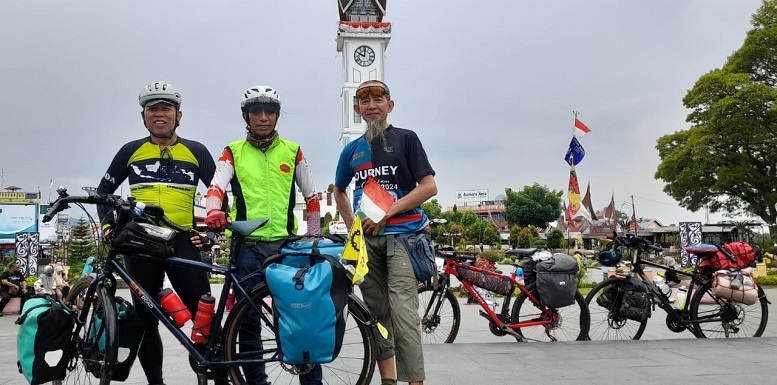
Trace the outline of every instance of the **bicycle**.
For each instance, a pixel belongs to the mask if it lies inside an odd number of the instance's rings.
[[[464,253],[437,250],[437,255],[445,259],[444,268],[435,284],[419,286],[419,315],[421,319],[422,338],[425,343],[453,343],[458,333],[461,319],[459,301],[450,289],[450,276],[456,277],[481,307],[479,314],[488,320],[489,331],[496,336],[512,335],[518,342],[531,341],[556,341],[585,340],[588,334],[589,322],[589,313],[583,296],[578,290],[575,294],[574,304],[557,309],[545,306],[541,303],[535,283],[525,286],[517,281],[514,273],[510,276],[506,276],[469,265],[476,260],[474,256]],[[505,296],[501,305],[501,311],[497,314],[478,291],[472,281],[463,275],[473,276],[469,272],[477,273],[476,279],[489,281],[487,289]],[[538,249],[519,249],[512,252],[523,258],[531,257]],[[508,315],[508,310],[517,289],[518,293],[513,304],[512,310]],[[521,264],[514,263],[518,268]]]
[[[313,365],[287,365],[282,363],[282,356],[276,341],[271,297],[264,281],[252,287],[246,287],[246,281],[261,272],[256,272],[241,278],[236,276],[238,251],[248,235],[268,222],[264,219],[257,221],[236,221],[227,226],[233,231],[228,268],[180,258],[170,255],[156,258],[165,265],[203,270],[225,277],[217,307],[211,322],[211,331],[205,343],[196,344],[179,328],[174,325],[157,300],[149,295],[125,269],[116,256],[121,253],[126,255],[127,245],[117,242],[118,235],[109,240],[110,248],[103,270],[95,279],[79,281],[71,290],[64,304],[74,310],[75,325],[69,351],[70,358],[65,379],[58,384],[98,383],[102,385],[109,384],[117,363],[117,318],[115,302],[116,274],[127,283],[131,291],[170,332],[189,353],[190,363],[197,376],[198,384],[206,384],[208,379],[225,380],[224,375],[234,384],[246,384],[251,376],[246,374],[247,368],[263,364],[269,380],[275,383],[290,383],[296,376],[309,372]],[[372,376],[375,364],[374,330],[376,323],[368,309],[350,289],[346,330],[339,356],[331,363],[321,365],[324,383],[367,384]],[[69,196],[64,188],[60,190],[59,197],[44,216],[44,222],[50,221],[55,214],[69,207],[72,202],[82,208],[84,204],[107,205],[116,211],[116,225],[113,234],[120,234],[127,224],[138,218],[134,211],[136,205],[133,197],[124,200],[116,196],[99,196],[90,192],[89,196]],[[160,242],[171,239],[175,232],[191,232],[191,230],[177,225],[168,219],[161,208],[147,203],[142,214],[142,226],[157,237]],[[222,324],[230,285],[240,298]],[[261,339],[256,340],[258,327],[261,331]]]
[[[649,317],[642,321],[626,318],[621,310],[627,288],[629,278],[638,277],[646,290],[646,298],[653,310],[657,306],[667,312],[666,323],[669,330],[678,333],[688,330],[697,338],[716,337],[722,335],[726,337],[758,337],[762,335],[768,319],[768,302],[761,287],[758,288],[759,299],[753,306],[715,297],[712,293],[713,275],[709,272],[699,272],[698,265],[710,252],[714,253],[718,249],[686,248],[689,252],[696,254],[699,258],[691,273],[676,269],[644,259],[643,256],[651,252],[661,252],[661,248],[631,234],[620,238],[615,233],[613,241],[607,250],[613,250],[623,248],[633,250],[630,270],[627,276],[616,275],[597,284],[586,297],[591,314],[591,327],[589,335],[592,340],[639,340],[644,333]],[[643,265],[651,266],[691,278],[685,298],[675,306],[656,284],[649,280],[643,269]]]

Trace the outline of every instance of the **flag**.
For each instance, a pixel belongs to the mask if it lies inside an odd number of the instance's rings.
[[[573,217],[572,214],[572,208],[571,204],[567,204],[565,200],[564,204],[566,212],[566,221],[568,222],[572,222]]]
[[[565,160],[570,166],[579,164],[583,159],[585,155],[585,150],[579,142],[576,137],[573,137],[570,143],[569,148],[565,156]]]
[[[581,201],[581,198],[579,186],[574,165],[572,165],[570,169],[569,183],[568,188],[568,194],[567,196],[571,206],[574,208],[577,203],[578,205]],[[572,213],[576,213],[576,210],[573,210]]]
[[[383,219],[395,200],[395,198],[382,187],[373,177],[369,177],[363,188],[361,199],[359,206],[359,210],[365,214],[370,219],[374,222],[379,222]]]
[[[581,136],[590,132],[591,130],[582,122],[576,118],[575,119],[575,124],[574,136]]]
[[[368,272],[368,257],[364,240],[362,236],[363,232],[360,216],[356,215],[355,219],[348,237],[346,241],[342,257],[344,260],[351,261],[356,261],[356,265],[353,271],[352,283],[357,284],[361,283]]]

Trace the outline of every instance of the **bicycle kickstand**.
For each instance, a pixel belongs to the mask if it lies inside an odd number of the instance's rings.
[[[201,365],[197,365],[197,384],[200,385],[207,385],[208,378],[207,373],[207,368],[203,365],[199,364]]]

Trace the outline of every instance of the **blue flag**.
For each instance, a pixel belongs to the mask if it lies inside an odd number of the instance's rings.
[[[565,160],[570,166],[579,164],[583,159],[585,155],[585,150],[579,142],[576,137],[573,137],[570,143],[569,148],[566,154]]]

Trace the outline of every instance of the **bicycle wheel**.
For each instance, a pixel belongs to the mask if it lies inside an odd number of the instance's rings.
[[[583,296],[578,291],[575,295],[575,304],[558,309],[550,309],[550,316],[543,312],[548,308],[539,303],[533,303],[523,291],[517,296],[511,312],[511,323],[530,320],[542,320],[552,318],[552,322],[546,325],[534,326],[514,330],[525,339],[537,341],[560,341],[587,340],[590,323],[590,315]],[[539,299],[536,287],[533,285],[526,288]]]
[[[110,384],[117,358],[118,344],[116,326],[117,318],[115,301],[108,288],[99,284],[88,308],[83,307],[87,289],[92,280],[85,279],[77,282],[71,289],[64,301],[71,309],[82,312],[87,312],[86,322],[81,326],[76,321],[75,332],[71,345],[70,358],[68,369],[65,379],[53,384],[60,385],[98,384],[103,385]]]
[[[689,307],[690,319],[698,322],[695,327],[699,338],[731,338],[760,337],[764,332],[768,319],[768,303],[762,288],[758,287],[759,300],[751,305],[714,297],[711,292],[712,281],[709,281],[696,290],[692,297]],[[717,321],[704,322],[711,319],[716,319]]]
[[[625,281],[619,278],[609,278],[596,285],[585,298],[590,314],[590,325],[589,336],[590,340],[639,340],[644,332],[648,321],[640,322],[623,317],[618,313],[619,307],[612,304],[621,304],[623,292],[620,288]],[[603,297],[603,293],[607,293]]]
[[[237,384],[247,384],[249,379],[252,383],[261,379],[263,368],[268,381],[274,384],[283,384],[298,383],[300,369],[304,374],[311,370],[312,366],[294,366],[281,363],[278,350],[273,319],[270,293],[266,286],[262,284],[250,293],[251,302],[260,305],[263,315],[256,314],[248,302],[242,300],[236,304],[226,321],[223,334],[224,356],[225,361],[262,358],[271,361],[266,363],[231,367],[229,371],[230,379]],[[370,316],[354,298],[349,297],[348,312],[342,346],[338,356],[333,362],[320,365],[324,384],[368,384],[372,377],[376,362],[373,327],[368,324]]]
[[[418,288],[419,304],[419,316],[421,323],[421,331],[422,343],[428,344],[445,343],[453,343],[459,330],[461,317],[459,304],[457,299],[453,293],[446,289],[443,296],[441,291],[426,286]]]

